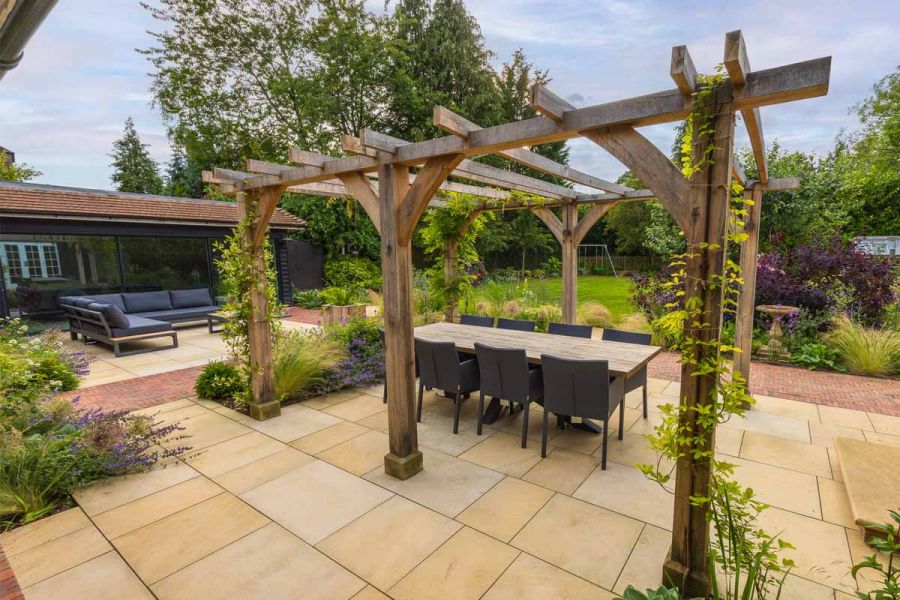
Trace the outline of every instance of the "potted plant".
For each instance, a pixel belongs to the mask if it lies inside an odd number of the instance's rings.
[[[362,292],[357,289],[337,287],[329,287],[322,290],[321,297],[324,303],[322,307],[323,321],[323,326],[327,327],[331,325],[340,323],[358,317],[366,317],[366,304],[358,302],[362,299]]]

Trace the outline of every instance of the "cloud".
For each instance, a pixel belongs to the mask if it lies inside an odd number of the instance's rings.
[[[832,79],[828,97],[761,109],[767,141],[778,140],[786,149],[827,153],[840,130],[857,127],[856,118],[847,110],[866,96],[874,83],[897,66],[900,47],[894,24],[900,21],[900,3],[839,0],[780,0],[776,7],[763,0],[737,2],[652,0],[638,3],[627,0],[468,0],[468,7],[478,20],[499,65],[521,46],[537,67],[551,70],[551,89],[580,107],[672,88],[668,72],[672,45],[687,44],[699,70],[708,73],[721,59],[725,31],[742,28],[753,68],[760,69],[832,54]],[[18,158],[44,171],[43,183],[110,188],[109,152],[126,118],[131,115],[156,161],[167,161],[169,149],[160,113],[151,106],[149,64],[134,49],[152,46],[155,40],[146,32],[160,27],[136,0],[70,0],[58,4],[28,45],[23,62],[0,82],[0,144],[15,150]],[[592,143],[581,140],[571,142],[571,163],[578,168],[612,180],[624,171],[624,167]],[[672,125],[644,128],[643,133],[668,154],[673,137]],[[384,10],[383,1],[367,0],[371,10]],[[746,134],[738,127],[737,143],[747,143]]]

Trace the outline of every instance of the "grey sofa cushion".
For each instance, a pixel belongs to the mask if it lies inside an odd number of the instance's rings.
[[[151,292],[125,293],[122,296],[127,313],[131,314],[172,309],[171,299],[168,291],[155,291]]]
[[[128,327],[124,328],[112,328],[112,337],[122,337],[147,333],[152,333],[171,330],[172,327],[170,323],[149,319],[133,315],[126,315],[128,322]]]
[[[123,301],[121,293],[113,293],[109,294],[105,294],[85,296],[97,302],[114,305],[123,311],[125,311],[125,305]]]
[[[74,297],[72,303],[75,306],[82,308],[86,308],[95,302],[93,299],[86,297]]]
[[[75,297],[73,296],[62,296],[58,298],[58,303],[62,305],[73,305],[73,304]]]
[[[102,313],[108,325],[112,328],[125,328],[129,327],[129,323],[127,315],[117,306],[113,304],[108,304],[96,302],[91,304],[87,307],[90,310],[94,310]]]
[[[170,291],[172,309],[189,308],[213,305],[208,288],[201,288],[199,289],[193,289]]]
[[[164,321],[175,321],[192,319],[193,318],[200,319],[212,312],[218,311],[222,307],[210,305],[206,306],[187,308],[174,309],[162,311],[154,311],[138,313],[137,316]]]

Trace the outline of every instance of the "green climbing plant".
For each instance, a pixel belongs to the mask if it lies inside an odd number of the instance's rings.
[[[274,339],[279,334],[280,322],[277,316],[281,308],[277,295],[277,283],[272,250],[268,242],[263,247],[266,276],[261,282],[256,279],[254,267],[253,246],[247,233],[254,226],[255,210],[248,206],[248,214],[224,240],[213,244],[220,257],[214,260],[219,273],[221,288],[226,298],[223,308],[229,316],[222,325],[222,335],[231,357],[238,365],[244,384],[243,393],[235,400],[239,403],[249,403],[252,399],[251,373],[252,369],[249,338],[249,324],[253,319],[253,310],[250,298],[252,290],[258,289],[264,293],[267,299],[268,312],[264,317],[271,328]]]
[[[722,294],[722,313],[736,312],[737,300],[743,281],[739,264],[728,257],[728,244],[740,245],[748,239],[743,226],[752,200],[744,198],[742,186],[733,183],[730,195],[727,232],[721,243],[688,244],[686,252],[672,258],[670,280],[666,283],[677,299],[666,307],[684,321],[684,335],[674,337],[674,345],[681,355],[681,364],[690,366],[692,377],[706,376],[714,383],[706,402],[660,406],[661,422],[647,438],[657,456],[656,463],[637,465],[644,475],[665,488],[671,481],[678,461],[689,460],[695,469],[708,469],[710,485],[705,492],[694,495],[690,500],[695,506],[704,506],[712,531],[707,547],[711,597],[747,600],[777,597],[793,561],[781,556],[780,551],[792,547],[788,542],[761,529],[756,518],[766,507],[751,490],[733,479],[735,465],[717,457],[713,444],[715,428],[746,411],[754,402],[747,390],[747,382],[738,374],[732,374],[732,362],[726,357],[741,350],[721,341],[720,331],[714,331],[712,335],[697,335],[712,327],[700,293],[688,295],[687,289],[710,290]],[[715,94],[726,78],[720,65],[713,76],[698,76],[698,89],[694,94],[691,112],[686,121],[682,141],[682,173],[689,181],[714,163],[715,141]],[[706,280],[694,280],[688,265],[720,250],[725,258],[723,272]]]

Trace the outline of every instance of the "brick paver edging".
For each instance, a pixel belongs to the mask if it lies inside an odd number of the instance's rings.
[[[818,404],[895,416],[900,416],[900,380],[859,376],[828,371],[813,371],[796,367],[758,362],[752,362],[750,376],[750,393]],[[649,376],[679,382],[681,368],[677,353],[663,352],[651,361],[648,370]]]
[[[0,546],[0,600],[23,600],[24,596],[20,588],[11,566],[6,558],[1,544]]]
[[[59,394],[64,398],[79,398],[79,405],[88,408],[99,407],[105,410],[137,410],[192,396],[195,381],[204,367],[197,366],[182,369],[79,389]]]

